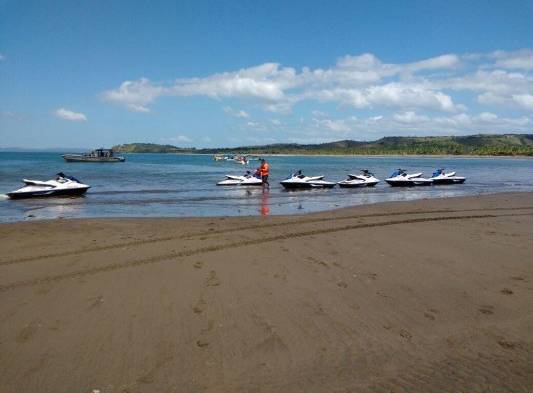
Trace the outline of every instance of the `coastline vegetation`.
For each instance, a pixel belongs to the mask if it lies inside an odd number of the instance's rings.
[[[164,145],[145,143],[132,143],[113,146],[114,151],[129,153],[186,153],[209,154],[230,154],[234,153],[262,155],[279,154],[302,155],[450,155],[495,156],[533,156],[533,134],[507,134],[501,135],[477,134],[479,135],[459,136],[409,137],[385,137],[375,141],[366,142],[347,140],[317,144],[298,144],[290,143],[255,146],[243,146],[231,148],[206,148],[202,149],[177,147],[172,145]]]

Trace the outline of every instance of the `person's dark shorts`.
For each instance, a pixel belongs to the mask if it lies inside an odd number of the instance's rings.
[[[262,175],[262,183],[265,184],[263,183],[268,183],[268,175],[264,175],[263,177]]]

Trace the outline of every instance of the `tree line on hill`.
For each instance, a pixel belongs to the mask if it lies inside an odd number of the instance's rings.
[[[347,140],[316,144],[297,144],[291,143],[273,144],[258,146],[244,146],[229,148],[184,148],[171,145],[165,145],[145,143],[132,143],[113,146],[114,150],[127,153],[170,153],[229,154],[233,153],[262,155],[271,154],[328,155],[469,155],[492,156],[533,156],[533,134],[514,134],[494,135],[480,134],[465,136],[409,137],[385,137],[375,141],[366,142]]]

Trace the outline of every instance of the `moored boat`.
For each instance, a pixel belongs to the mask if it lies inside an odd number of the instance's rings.
[[[125,158],[121,156],[116,156],[114,151],[112,149],[108,149],[100,148],[101,149],[96,149],[88,153],[78,154],[65,154],[61,156],[68,162],[124,162]]]

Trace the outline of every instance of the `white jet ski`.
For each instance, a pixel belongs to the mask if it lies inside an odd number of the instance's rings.
[[[364,187],[372,187],[379,183],[380,180],[375,177],[370,171],[366,169],[362,169],[360,175],[349,174],[347,179],[338,182],[339,186],[343,188]]]
[[[432,175],[431,179],[435,185],[448,184],[461,184],[465,182],[466,178],[461,176],[456,176],[456,172],[452,172],[446,173],[443,168],[436,170]]]
[[[393,173],[390,177],[384,180],[390,185],[393,186],[428,186],[432,184],[433,180],[426,178],[422,177],[423,173],[419,173],[409,174],[403,169],[399,169]]]
[[[230,175],[226,175],[226,179],[217,183],[218,186],[260,186],[263,184],[261,178],[253,174],[248,170],[244,175],[240,176]]]
[[[286,179],[280,182],[283,187],[287,189],[300,189],[323,188],[333,188],[336,183],[323,180],[324,176],[320,176],[310,177],[303,175],[301,170],[300,170],[290,176]]]
[[[61,172],[57,174],[55,179],[46,181],[22,179],[26,186],[6,194],[12,199],[17,199],[37,197],[71,196],[79,196],[85,193],[91,186],[82,183],[74,177],[69,177]]]

